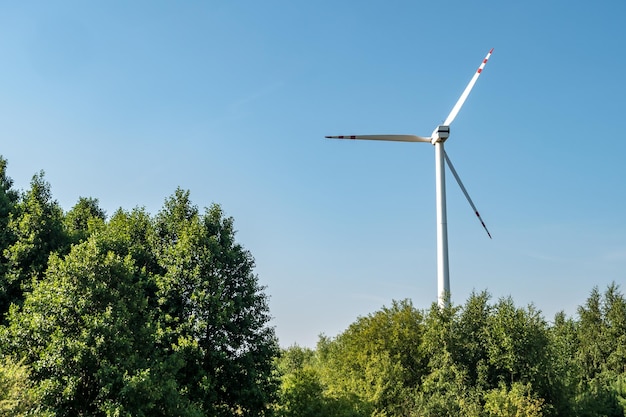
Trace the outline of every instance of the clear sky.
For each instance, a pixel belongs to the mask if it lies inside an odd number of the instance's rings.
[[[142,205],[155,214],[178,186],[188,190],[199,208],[218,202],[235,221],[239,241],[254,254],[261,285],[265,285],[280,344],[314,346],[320,333],[335,337],[357,318],[409,297],[417,308],[427,308],[436,300],[434,151],[431,144],[325,140],[324,135],[391,133],[427,135],[444,120],[490,47],[496,49],[454,124],[445,148],[494,237],[489,241],[452,177],[448,174],[448,218],[452,301],[462,305],[473,290],[489,290],[494,300],[510,294],[518,305],[535,304],[549,321],[559,309],[572,316],[594,286],[626,283],[626,81],[626,1],[522,1],[264,1],[18,1],[0,3],[0,152],[8,161],[8,172],[18,189],[27,189],[32,175],[43,169],[57,201],[68,211],[81,196],[96,197],[107,213]]]

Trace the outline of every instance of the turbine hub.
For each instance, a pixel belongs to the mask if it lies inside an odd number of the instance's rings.
[[[444,143],[448,138],[450,133],[450,127],[445,125],[439,125],[435,130],[432,135],[432,139],[431,142],[433,145],[438,142]]]

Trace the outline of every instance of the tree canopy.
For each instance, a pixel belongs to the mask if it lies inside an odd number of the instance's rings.
[[[319,410],[330,401],[344,399],[342,413],[326,415],[391,416],[626,416],[626,365],[624,361],[626,300],[614,283],[602,294],[596,287],[579,311],[578,319],[568,318],[562,313],[557,314],[552,324],[547,322],[533,306],[518,308],[510,297],[491,302],[488,292],[473,293],[464,305],[440,307],[434,303],[428,310],[419,311],[408,301],[394,302],[392,306],[358,319],[343,332],[332,339],[322,335],[315,350],[293,346],[284,350],[278,368],[282,375],[281,395],[277,409],[285,416],[296,415],[295,410]]]
[[[109,221],[95,198],[82,198],[66,213],[59,207],[42,172],[34,176],[29,190],[20,194],[11,189],[12,183],[5,173],[6,161],[0,160],[0,220],[5,226],[2,243],[0,357],[5,359],[0,368],[0,386],[6,386],[6,405],[14,414],[26,407],[23,400],[14,398],[23,386],[40,412],[58,416],[196,416],[269,415],[278,383],[273,366],[279,349],[270,320],[267,298],[254,273],[253,256],[235,241],[234,219],[226,217],[218,204],[201,211],[190,202],[189,193],[178,188],[154,217],[140,209],[116,211]]]

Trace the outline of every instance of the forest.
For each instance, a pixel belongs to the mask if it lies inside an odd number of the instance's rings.
[[[176,189],[155,215],[140,207],[105,213],[96,198],[82,197],[66,212],[54,198],[43,171],[33,176],[28,190],[16,190],[7,171],[7,160],[0,156],[0,416],[274,416],[278,417],[513,416],[626,416],[626,301],[617,283],[602,289],[594,287],[574,318],[561,313],[547,320],[533,305],[517,306],[512,297],[493,300],[487,291],[473,293],[464,304],[417,308],[408,300],[397,301],[355,321],[336,337],[320,336],[315,349],[295,346],[281,348],[272,325],[268,302],[269,291],[258,283],[252,254],[236,241],[234,223],[216,203],[202,210],[192,203],[189,190]]]

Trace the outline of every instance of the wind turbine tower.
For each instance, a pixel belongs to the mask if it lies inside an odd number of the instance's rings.
[[[487,228],[444,149],[444,142],[449,138],[451,125],[467,98],[493,52],[493,47],[486,56],[452,109],[445,121],[434,129],[430,137],[424,137],[413,135],[399,135],[395,134],[379,135],[326,136],[326,138],[337,139],[350,139],[375,140],[409,142],[429,142],[435,147],[436,204],[437,216],[437,266],[438,300],[439,306],[443,307],[448,302],[450,294],[447,223],[445,179],[445,166],[447,165],[460,187],[490,239],[491,236]]]

